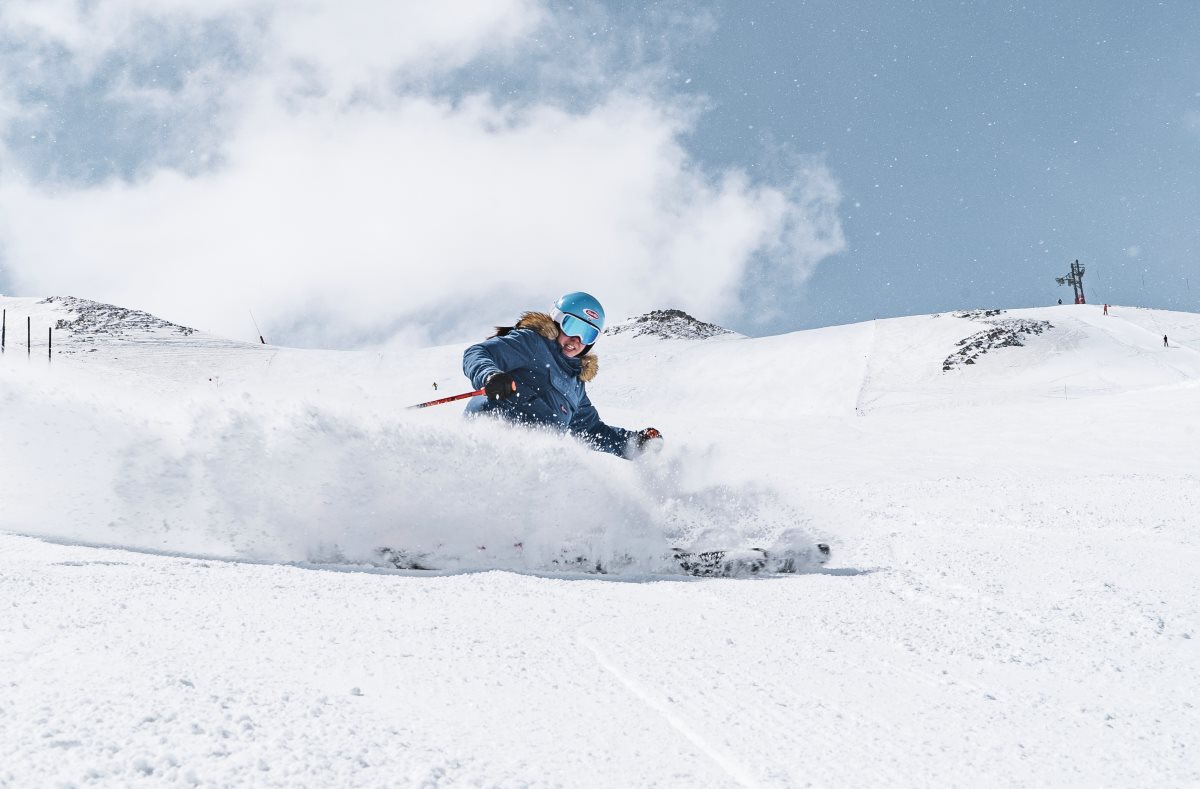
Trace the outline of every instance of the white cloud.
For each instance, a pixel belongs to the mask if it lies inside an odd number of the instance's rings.
[[[377,0],[342,0],[336,3],[311,1],[287,6],[287,13],[280,13],[273,29],[276,56],[282,64],[299,60],[314,62],[331,76],[336,93],[342,94],[400,68],[421,72],[439,72],[461,67],[483,53],[502,50],[534,32],[546,14],[534,0],[496,0],[467,3],[431,3],[420,0],[405,2],[381,2]]]
[[[386,90],[388,73],[452,70],[501,45],[517,48],[549,17],[545,9],[528,2],[477,3],[465,20],[438,5],[357,1],[350,6],[315,3],[257,7],[271,42],[253,68],[229,84],[227,137],[221,144],[221,166],[188,174],[165,166],[142,178],[85,187],[51,186],[9,174],[0,184],[0,233],[10,277],[22,293],[75,295],[126,304],[230,336],[248,336],[246,308],[251,306],[272,341],[348,347],[400,337],[426,339],[470,337],[524,309],[546,307],[560,292],[585,288],[600,297],[614,317],[666,306],[680,306],[708,319],[737,320],[742,279],[755,257],[777,260],[781,284],[802,283],[821,259],[842,248],[837,187],[827,170],[810,162],[776,185],[755,181],[741,171],[706,172],[680,143],[695,119],[691,103],[618,79],[584,106],[567,109],[550,95],[513,105],[485,92],[455,97]],[[210,3],[132,1],[115,4],[101,26],[112,31],[153,7],[196,14]],[[100,50],[68,18],[53,33],[83,50]],[[321,89],[298,92],[296,63],[308,63]]]
[[[376,73],[409,66],[454,68],[486,50],[503,47],[534,29],[546,15],[536,0],[477,0],[467,3],[430,3],[417,0],[165,0],[101,0],[85,3],[74,0],[6,0],[1,25],[15,35],[39,38],[70,51],[83,69],[90,68],[119,46],[152,46],[154,41],[135,41],[147,20],[176,26],[232,18],[259,31],[267,57],[283,64],[294,58],[314,62],[348,83],[373,77]]]

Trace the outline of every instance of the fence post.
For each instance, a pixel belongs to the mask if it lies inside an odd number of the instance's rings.
[[[3,353],[5,349],[6,333],[6,309],[4,309],[2,317],[0,317],[0,353]]]
[[[48,327],[48,359],[52,359],[52,327]]]
[[[27,355],[31,355],[31,317],[27,316]]]

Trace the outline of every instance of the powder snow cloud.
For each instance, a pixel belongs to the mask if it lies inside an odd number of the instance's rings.
[[[10,290],[33,295],[70,294],[133,306],[229,336],[252,337],[247,310],[254,309],[271,341],[332,347],[459,340],[577,288],[596,293],[615,317],[670,305],[736,324],[748,308],[744,279],[752,265],[784,288],[800,286],[820,262],[843,248],[837,181],[817,157],[793,155],[788,171],[752,176],[741,169],[705,169],[684,144],[702,109],[699,99],[669,90],[669,57],[630,57],[618,38],[637,39],[639,31],[619,29],[598,5],[569,12],[529,0],[480,2],[466,8],[375,0],[329,3],[109,0],[94,4],[18,0],[0,11],[0,134],[0,263]],[[708,20],[696,15],[666,22],[677,36],[699,35]]]

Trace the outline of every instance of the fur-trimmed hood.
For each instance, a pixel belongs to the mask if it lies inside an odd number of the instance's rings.
[[[560,331],[559,326],[552,316],[546,313],[530,311],[523,313],[513,329],[530,329],[547,339],[556,342]],[[577,358],[581,364],[581,369],[578,377],[582,382],[587,383],[593,380],[598,373],[598,358],[592,353],[590,344]]]

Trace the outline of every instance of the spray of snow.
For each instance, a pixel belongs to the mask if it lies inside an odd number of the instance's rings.
[[[24,424],[38,433],[25,442],[26,454],[9,472],[11,482],[44,495],[19,497],[5,515],[22,532],[72,541],[274,562],[378,562],[377,549],[390,546],[440,569],[500,568],[543,571],[604,568],[632,572],[664,571],[671,548],[710,549],[752,545],[801,547],[812,542],[793,528],[797,518],[771,489],[717,484],[705,458],[662,452],[633,463],[591,450],[566,435],[507,426],[489,419],[433,422],[421,412],[378,411],[235,391],[197,392],[164,408],[161,398],[92,379],[81,370],[57,370],[53,376],[26,370],[27,384],[4,393],[5,435],[15,435]]]

